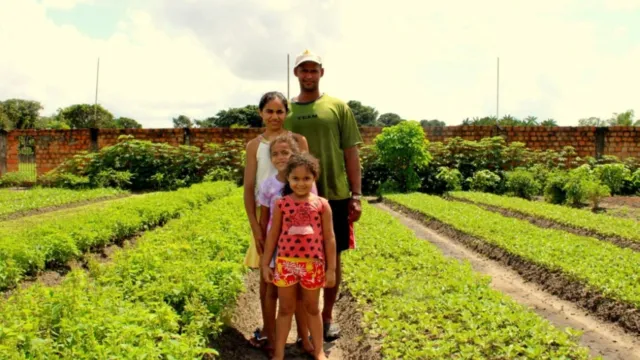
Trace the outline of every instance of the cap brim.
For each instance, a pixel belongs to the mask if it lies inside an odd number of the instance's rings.
[[[314,59],[303,59],[296,63],[295,62],[294,68],[297,67],[302,64],[306,62],[310,62],[315,63],[319,65],[322,65],[322,62],[319,61]]]

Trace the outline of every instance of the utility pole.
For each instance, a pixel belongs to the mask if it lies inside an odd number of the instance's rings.
[[[99,74],[100,62],[100,58],[98,58],[97,66],[96,81],[96,90],[95,94],[94,111],[94,125],[98,126],[97,125],[97,110],[98,90]]]
[[[288,52],[287,54],[287,101],[290,101],[290,77],[289,79],[290,73],[290,56]]]
[[[497,85],[496,104],[496,120],[499,120],[499,88],[500,82],[499,84],[500,66],[500,61],[498,56],[497,61]]]

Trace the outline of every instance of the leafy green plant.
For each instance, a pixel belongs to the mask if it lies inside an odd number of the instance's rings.
[[[560,230],[541,228],[526,221],[507,217],[482,209],[475,205],[452,201],[448,201],[438,197],[424,194],[389,194],[387,198],[421,213],[427,217],[436,219],[460,231],[497,246],[509,253],[550,270],[558,271],[600,293],[605,297],[640,308],[640,290],[637,270],[640,266],[640,253],[589,237],[575,235]]]
[[[170,192],[159,192],[121,199],[60,212],[45,214],[41,216],[10,221],[0,223],[0,290],[15,286],[25,275],[29,275],[53,265],[63,264],[71,259],[77,258],[87,251],[126,239],[141,231],[162,225],[171,219],[179,216],[185,211],[202,206],[206,202],[229,193],[235,184],[226,182],[198,184],[191,187]]]
[[[467,179],[471,190],[483,192],[494,192],[498,189],[501,180],[500,176],[488,170],[481,170],[473,174],[472,178]]]
[[[26,358],[54,358],[139,359],[146,358],[169,359],[200,359],[217,355],[216,350],[208,347],[209,340],[219,333],[243,286],[244,268],[241,263],[249,241],[238,241],[249,235],[248,223],[243,220],[242,189],[235,189],[233,193],[222,191],[217,199],[199,210],[184,212],[183,217],[171,221],[161,228],[147,232],[138,239],[135,247],[115,251],[111,263],[89,262],[89,272],[79,269],[68,274],[59,286],[47,287],[39,283],[15,291],[4,301],[0,302],[0,357],[9,359]],[[220,190],[228,189],[228,184],[218,184]]]
[[[599,165],[595,166],[594,171],[595,177],[601,181],[605,185],[610,189],[612,194],[620,194],[626,181],[631,177],[631,172],[625,165],[620,163],[614,164],[607,164]]]
[[[618,237],[634,241],[640,242],[640,223],[631,219],[627,219],[603,214],[596,214],[591,211],[564,206],[531,201],[513,197],[502,196],[484,193],[462,192],[455,192],[450,195],[455,198],[468,200],[477,203],[489,205],[511,210],[549,220],[580,229],[585,229],[604,236],[609,236]]]
[[[8,215],[14,214],[47,207],[65,205],[87,200],[104,199],[129,193],[127,191],[116,189],[95,189],[79,190],[57,189],[35,187],[24,191],[0,190],[0,219]]]
[[[506,173],[506,184],[505,184],[507,192],[516,196],[526,199],[530,199],[539,194],[541,189],[541,185],[534,177],[532,173],[524,169],[518,169]]]
[[[392,176],[390,168],[381,161],[375,146],[365,145],[360,150],[360,156],[362,176],[362,192],[367,195],[371,195],[378,194],[383,183]]]
[[[437,179],[445,184],[445,191],[447,192],[460,190],[462,187],[462,183],[463,179],[462,175],[458,169],[452,169],[445,167],[441,167],[436,175],[436,179]]]
[[[566,171],[557,170],[549,174],[544,189],[544,197],[546,201],[552,204],[564,204],[567,200],[567,193],[565,189],[566,184],[568,179],[568,175]]]
[[[400,221],[384,211],[363,202],[363,210],[368,215],[355,224],[358,235],[358,250],[343,255],[343,283],[356,300],[363,312],[363,322],[367,335],[380,342],[380,350],[384,359],[450,359],[454,358],[477,359],[491,358],[510,359],[520,358],[553,359],[559,358],[588,359],[588,350],[577,345],[578,331],[572,329],[562,330],[556,328],[533,312],[491,287],[489,278],[475,273],[469,265],[444,256],[434,245],[416,237],[413,231],[402,225]]]
[[[384,128],[382,132],[374,140],[375,148],[381,162],[390,168],[394,180],[399,184],[402,191],[414,191],[420,188],[421,182],[418,171],[428,165],[431,160],[431,156],[428,150],[428,142],[425,138],[424,131],[419,123],[411,121],[403,121],[397,125]]]

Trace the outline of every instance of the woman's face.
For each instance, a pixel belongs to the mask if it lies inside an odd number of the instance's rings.
[[[261,117],[265,126],[270,130],[281,130],[283,127],[284,121],[286,117],[286,110],[281,100],[277,98],[270,100],[260,112]]]

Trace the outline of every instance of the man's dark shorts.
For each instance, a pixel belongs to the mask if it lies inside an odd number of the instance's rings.
[[[329,204],[331,208],[332,212],[333,224],[336,241],[337,254],[349,249],[349,238],[350,234],[349,223],[349,199],[345,199],[343,200],[329,200]]]

